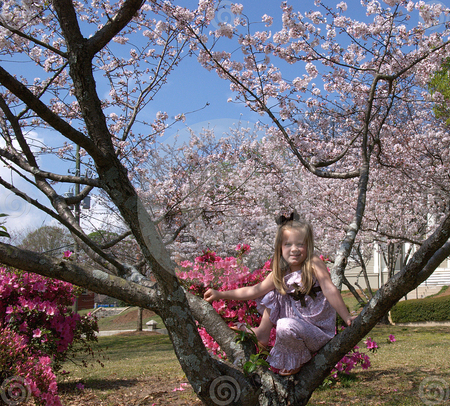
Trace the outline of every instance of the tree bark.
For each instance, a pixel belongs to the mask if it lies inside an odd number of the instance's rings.
[[[138,330],[136,331],[142,331],[143,329],[143,309],[142,307],[138,307],[137,325],[136,329]]]

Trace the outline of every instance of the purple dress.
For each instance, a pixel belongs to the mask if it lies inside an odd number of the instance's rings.
[[[311,359],[312,355],[327,343],[335,334],[335,325],[336,313],[325,297],[321,290],[316,292],[314,300],[310,295],[304,296],[304,300],[295,300],[290,294],[282,295],[275,288],[262,297],[256,299],[258,311],[262,314],[267,307],[270,311],[270,319],[276,326],[276,340],[267,360],[271,366],[277,369],[293,370],[299,367]],[[287,293],[293,293],[295,285],[301,286],[301,270],[285,275],[284,280],[287,287]],[[316,280],[314,287],[320,286]]]

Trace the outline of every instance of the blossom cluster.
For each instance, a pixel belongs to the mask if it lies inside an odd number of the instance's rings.
[[[181,262],[181,267],[178,272],[178,277],[186,288],[192,293],[201,297],[209,287],[221,291],[236,289],[241,287],[254,285],[264,280],[270,270],[270,262],[268,261],[259,269],[251,271],[242,263],[241,256],[250,251],[250,247],[246,244],[240,244],[235,248],[238,253],[237,257],[229,257],[223,258],[208,250],[204,251],[202,256],[195,258],[194,262],[188,261]],[[214,308],[230,326],[238,322],[254,327],[259,325],[262,316],[257,312],[256,301],[218,300],[212,303]],[[206,347],[219,357],[225,357],[219,346],[203,327],[199,326],[199,332]],[[275,336],[275,329],[273,329],[270,342],[273,346]]]
[[[365,370],[371,366],[370,358],[368,354],[361,352],[359,346],[355,346],[352,350],[343,357],[336,365],[331,372],[331,377],[335,379],[338,378],[338,374],[341,373],[349,374],[355,367],[360,366]],[[371,337],[367,337],[364,343],[367,349],[371,352],[375,353],[378,349],[378,345]],[[394,335],[390,334],[388,338],[388,343],[394,343],[396,340]]]
[[[24,378],[37,402],[48,405],[53,404],[58,405],[56,378],[54,372],[60,369],[62,363],[77,349],[92,354],[90,344],[96,340],[95,332],[98,328],[96,320],[89,316],[82,317],[72,311],[70,307],[74,303],[76,291],[72,284],[47,278],[31,273],[22,272],[5,268],[0,268],[0,330],[2,339],[0,341],[0,353],[6,356],[1,358],[7,362],[1,365],[0,376],[2,381],[8,377],[17,375]]]
[[[331,377],[336,379],[338,377],[338,373],[342,373],[349,374],[353,369],[359,365],[364,369],[368,369],[371,365],[370,358],[368,354],[361,352],[359,346],[356,346],[340,360],[331,371]],[[375,352],[376,348],[378,347],[376,343],[372,341],[369,337],[366,343],[367,349]]]

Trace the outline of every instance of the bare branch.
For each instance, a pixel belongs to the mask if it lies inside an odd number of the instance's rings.
[[[30,91],[30,90],[1,67],[0,68],[0,83],[32,109],[41,118],[49,124],[56,130],[63,134],[74,143],[80,146],[93,156],[98,156],[99,152],[92,141],[91,141],[82,133],[75,129],[58,115],[53,112]]]
[[[94,179],[81,176],[66,175],[62,175],[40,170],[39,168],[30,165],[22,159],[20,155],[13,154],[4,149],[0,148],[0,156],[4,157],[18,166],[22,169],[31,174],[37,177],[44,179],[48,179],[53,181],[80,184],[87,185],[91,188],[88,190],[92,190],[93,187],[100,187],[98,179]],[[84,198],[88,193],[85,194]]]
[[[40,203],[36,200],[31,198],[1,178],[0,179],[0,184],[21,198],[52,217],[69,229],[70,232],[84,243],[97,254],[107,262],[113,266],[121,273],[126,274],[127,271],[125,266],[117,261],[117,260],[103,251],[78,228],[64,217],[56,213]],[[61,196],[57,200],[64,200]],[[57,201],[52,203],[58,203]]]
[[[133,234],[130,232],[132,231],[128,230],[120,235],[116,238],[104,244],[99,245],[102,249],[106,249],[110,248],[114,246],[125,239],[127,237]]]

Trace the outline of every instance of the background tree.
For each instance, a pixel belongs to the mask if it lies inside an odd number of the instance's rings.
[[[450,77],[449,69],[450,67],[450,59],[444,60],[440,69],[434,72],[433,76],[429,84],[429,89],[434,98],[436,103],[433,109],[435,114],[436,118],[440,119],[445,120],[446,124],[450,124],[450,109],[448,105],[450,98],[450,85],[449,87]]]
[[[62,252],[71,249],[73,250],[73,239],[67,229],[56,226],[43,226],[35,230],[27,232],[19,246],[22,248],[42,253],[46,253],[53,256],[57,256],[61,257]]]
[[[334,366],[403,295],[425,280],[449,253],[450,215],[442,212],[408,263],[378,291],[353,325],[330,341],[299,373],[295,382],[259,368],[252,377],[244,374],[237,361],[247,358],[251,349],[234,341],[235,335],[206,302],[187,293],[179,284],[166,242],[179,235],[185,219],[191,221],[190,236],[197,240],[196,219],[187,217],[201,203],[199,212],[207,225],[210,211],[222,215],[221,201],[240,203],[246,199],[239,194],[245,184],[247,194],[257,197],[261,218],[277,207],[287,210],[298,203],[298,196],[291,193],[292,183],[301,193],[302,212],[321,219],[327,227],[316,229],[320,239],[330,229],[338,236],[333,278],[338,287],[343,283],[345,266],[362,227],[375,231],[381,214],[402,209],[403,200],[394,198],[398,185],[393,173],[413,178],[412,187],[404,193],[410,197],[447,194],[447,180],[441,171],[448,165],[446,129],[435,122],[426,88],[431,74],[448,55],[445,30],[426,32],[439,17],[442,9],[418,3],[417,8],[425,22],[407,28],[408,14],[414,12],[414,4],[390,1],[387,9],[374,2],[363,3],[369,22],[353,21],[346,14],[345,2],[333,9],[316,1],[318,9],[302,14],[283,2],[281,24],[273,31],[252,31],[238,4],[230,7],[236,18],[232,24],[221,24],[208,41],[207,26],[213,19],[218,4],[202,0],[197,9],[190,10],[168,3],[133,1],[90,5],[63,0],[28,3],[4,2],[2,10],[2,57],[35,61],[41,75],[26,71],[15,76],[0,66],[2,143],[0,157],[11,169],[12,174],[24,178],[50,201],[48,207],[2,176],[0,185],[25,199],[69,229],[87,255],[99,264],[99,269],[66,262],[0,242],[0,262],[19,268],[64,280],[154,311],[163,318],[180,364],[195,391],[205,404],[215,405],[213,390],[217,384],[231,382],[236,385],[234,404],[304,404]],[[270,118],[270,122],[261,124],[267,138],[239,152],[230,166],[225,163],[227,143],[221,142],[216,150],[203,150],[192,136],[193,160],[202,166],[171,166],[166,179],[176,183],[179,172],[184,180],[175,186],[176,200],[152,198],[145,188],[160,176],[143,166],[155,154],[156,139],[167,128],[169,114],[159,111],[151,122],[144,110],[184,54],[196,53],[202,65],[230,81],[237,101]],[[86,234],[69,208],[94,191],[114,205],[128,229],[120,238],[133,236],[140,251],[138,255],[151,270],[156,282],[148,281],[135,263],[122,263]],[[55,172],[56,164],[46,166],[37,156],[45,152],[58,152],[62,159],[73,160],[78,145],[83,159],[83,170],[73,176]],[[224,363],[212,357],[202,343],[195,320],[199,321],[221,346],[231,363]],[[28,132],[50,128],[59,137],[58,148],[35,149]],[[387,200],[374,204],[373,217],[367,217],[366,205],[384,183]],[[216,40],[224,36],[235,40],[230,48],[244,50],[241,58],[220,48]],[[81,191],[69,199],[59,194],[57,186],[78,183]],[[295,64],[300,67],[289,80],[280,70]],[[412,211],[406,225],[413,228],[417,211]],[[176,211],[192,196],[197,196],[184,210]],[[228,223],[237,228],[246,221],[236,220]],[[273,19],[264,14],[263,23],[269,26]],[[424,199],[422,213],[431,205]]]

